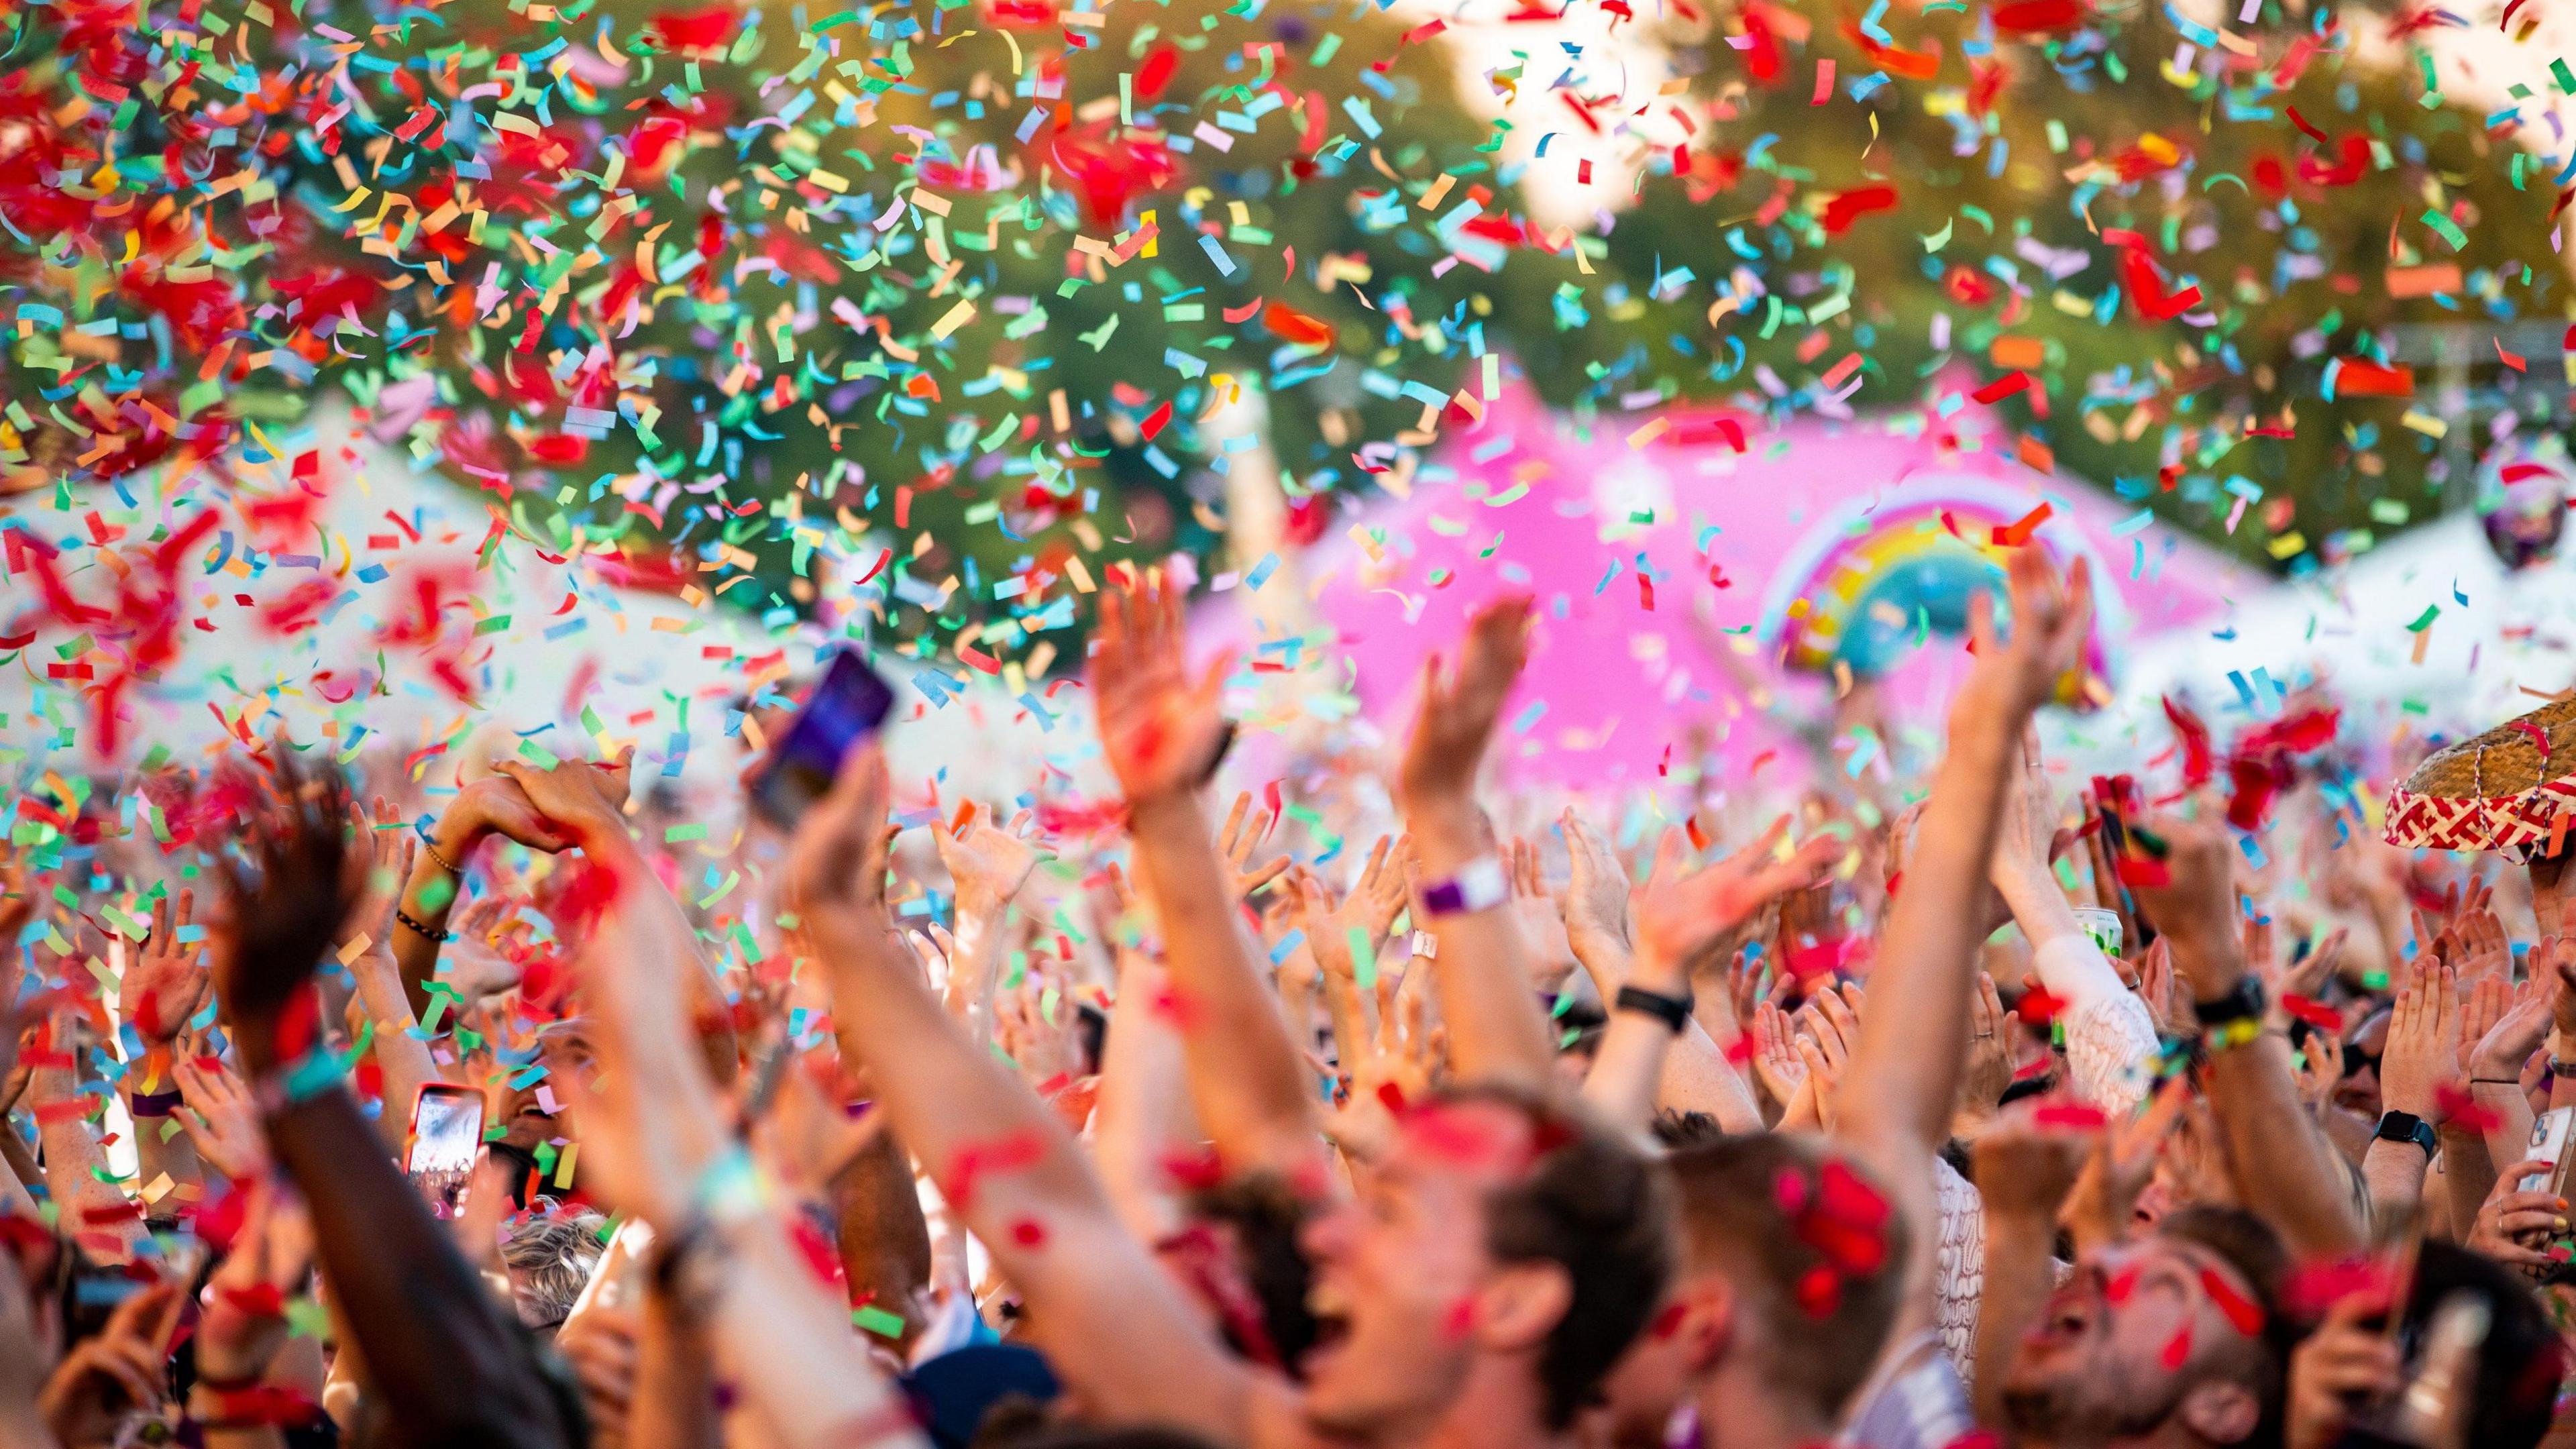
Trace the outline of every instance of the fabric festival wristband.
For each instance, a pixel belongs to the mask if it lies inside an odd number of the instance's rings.
[[[757,1216],[767,1210],[772,1197],[768,1182],[743,1144],[735,1142],[706,1167],[691,1194],[691,1216],[719,1226],[730,1226]]]
[[[2262,1024],[2260,1018],[2244,1017],[2211,1025],[2204,1030],[2201,1038],[2204,1048],[2213,1053],[2249,1044],[2262,1036]]]
[[[130,1116],[137,1118],[166,1118],[183,1104],[184,1098],[181,1092],[174,1090],[160,1093],[133,1093],[128,1096],[127,1103]]]
[[[1500,861],[1489,855],[1470,860],[1448,879],[1433,883],[1423,888],[1422,899],[1426,914],[1433,916],[1470,913],[1500,906],[1510,898],[1508,877]]]
[[[326,1049],[317,1049],[298,1061],[260,1079],[253,1087],[255,1100],[264,1115],[274,1115],[293,1105],[320,1095],[340,1085],[346,1074],[346,1062]]]

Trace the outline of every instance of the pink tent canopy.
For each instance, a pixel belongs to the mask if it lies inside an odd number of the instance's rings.
[[[1400,726],[1426,650],[1453,645],[1468,611],[1510,591],[1535,595],[1539,617],[1533,660],[1505,721],[1506,766],[1521,777],[1585,785],[1646,778],[1704,745],[1723,768],[1744,773],[1832,717],[1836,659],[1881,670],[1891,718],[1924,725],[1967,658],[1952,636],[1968,588],[1985,574],[1995,533],[2036,538],[2060,557],[2088,555],[2103,599],[2095,666],[2115,679],[2124,642],[2193,623],[2261,585],[2260,578],[2092,489],[1996,455],[2007,443],[1967,432],[1968,419],[1805,421],[1768,433],[1742,415],[1676,412],[1597,422],[1588,441],[1526,393],[1514,392],[1449,439],[1397,497],[1342,520],[1298,561],[1323,619],[1352,665],[1351,689],[1370,718]],[[1198,623],[1200,637],[1246,644],[1246,626],[1222,593]]]

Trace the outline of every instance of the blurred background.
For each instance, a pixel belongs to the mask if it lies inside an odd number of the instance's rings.
[[[0,466],[7,608],[0,615],[0,757],[27,777],[197,758],[284,729],[434,781],[469,754],[635,748],[658,779],[730,779],[820,649],[860,640],[906,689],[908,767],[1004,799],[1096,789],[1078,674],[1091,599],[1122,567],[1159,565],[1192,579],[1206,648],[1236,647],[1245,779],[1270,780],[1369,752],[1465,609],[1508,589],[1540,596],[1540,663],[1505,766],[1532,779],[1613,788],[1787,775],[1898,780],[1932,747],[1965,603],[2009,542],[2086,556],[2109,588],[2090,682],[2069,683],[2062,749],[2165,749],[2167,697],[2235,731],[2330,696],[2355,759],[2382,761],[2566,687],[2569,305],[2564,24],[2533,9],[1991,3],[1418,5],[1002,0],[852,6],[190,1],[1,7],[12,43],[0,91]]]

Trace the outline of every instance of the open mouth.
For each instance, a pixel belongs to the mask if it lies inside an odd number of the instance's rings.
[[[1316,1322],[1313,1343],[1309,1357],[1339,1347],[1347,1340],[1350,1330],[1350,1305],[1335,1285],[1319,1279],[1310,1286],[1306,1306]]]
[[[2035,1346],[2049,1347],[2060,1346],[2078,1341],[2088,1334],[2097,1320],[2099,1305],[2089,1287],[2071,1285],[2052,1300],[2046,1313],[2031,1329],[2027,1339]]]

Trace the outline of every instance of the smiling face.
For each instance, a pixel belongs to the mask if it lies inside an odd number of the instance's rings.
[[[1309,1224],[1304,1240],[1316,1272],[1310,1300],[1322,1324],[1318,1345],[1305,1358],[1308,1417],[1327,1431],[1383,1435],[1437,1419],[1463,1386],[1476,1352],[1478,1297],[1499,1271],[1487,1245],[1487,1198],[1532,1159],[1531,1125],[1524,1115],[1500,1103],[1442,1103],[1409,1115],[1395,1145],[1353,1198]]]
[[[2210,1442],[2232,1443],[2252,1433],[2261,1415],[2260,1374],[2277,1373],[2258,1337],[2262,1312],[2252,1286],[2219,1255],[2196,1243],[2171,1236],[2153,1236],[2087,1257],[2054,1296],[2041,1320],[2027,1333],[2007,1371],[2003,1395],[2015,1428],[2044,1438],[2112,1438],[2145,1434],[2179,1417]]]

